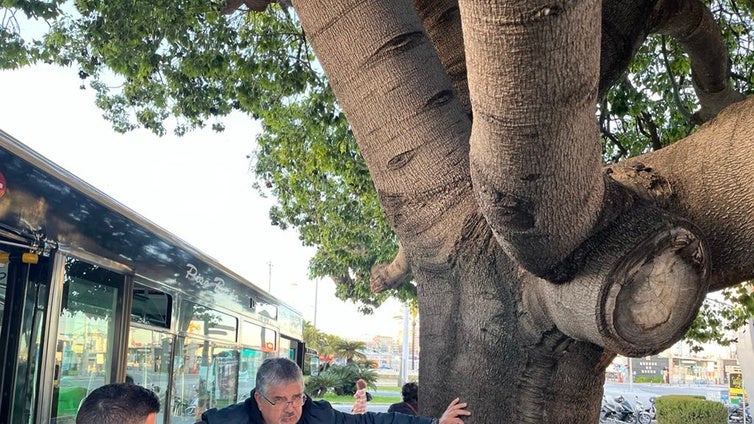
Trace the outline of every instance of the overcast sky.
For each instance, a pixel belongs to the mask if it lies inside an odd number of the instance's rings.
[[[170,135],[160,138],[142,129],[124,135],[114,132],[95,105],[93,89],[80,90],[76,70],[39,66],[15,71],[0,71],[0,128],[41,154],[155,223],[173,233],[264,289],[271,283],[271,292],[300,310],[309,321],[313,321],[315,284],[308,280],[307,264],[314,251],[303,247],[294,230],[283,231],[271,226],[267,215],[272,200],[261,198],[252,187],[253,178],[247,157],[254,149],[258,124],[243,115],[234,116],[227,123],[226,131],[218,134],[208,129],[191,133],[181,138]],[[354,304],[335,299],[332,280],[320,281],[317,312],[317,327],[326,332],[350,338],[365,339],[375,335],[397,336],[403,324],[394,317],[403,315],[398,301],[387,302],[370,318],[358,313]]]

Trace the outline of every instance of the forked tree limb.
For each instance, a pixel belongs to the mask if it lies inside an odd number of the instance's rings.
[[[468,138],[470,122],[454,91],[450,78],[426,32],[413,4],[402,0],[388,0],[376,2],[357,2],[341,0],[309,0],[295,3],[296,10],[331,86],[350,123],[390,224],[413,260],[445,263],[460,235],[465,217],[476,212],[468,167]]]

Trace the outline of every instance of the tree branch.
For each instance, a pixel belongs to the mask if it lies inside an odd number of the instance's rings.
[[[650,139],[650,142],[653,150],[658,150],[662,148],[661,139],[659,135],[657,126],[652,118],[651,114],[647,112],[642,112],[641,117],[637,117],[637,120],[639,127],[641,133]]]
[[[461,27],[461,21],[458,0],[414,0],[415,6],[425,29],[450,77],[459,100],[469,116],[471,116],[471,108],[469,95],[463,38]]]
[[[298,14],[340,104],[347,115],[389,221],[412,259],[445,260],[460,235],[464,218],[476,211],[468,168],[468,138],[471,123],[453,91],[453,86],[434,48],[427,37],[413,5],[400,0],[381,2],[351,2],[344,0],[326,1],[303,1],[296,5]],[[447,227],[457,231],[446,232]]]
[[[265,10],[268,5],[275,1],[269,0],[227,0],[224,6],[220,8],[221,13],[226,14],[230,14],[234,12],[238,9],[243,5],[245,5],[252,11],[261,11]]]
[[[666,45],[666,39],[664,35],[662,36],[661,45],[662,57],[666,72],[670,81],[673,92],[673,98],[676,106],[689,124],[693,122],[692,116],[683,104],[681,99],[678,85],[668,57],[668,53]]]
[[[675,37],[691,61],[693,84],[702,108],[694,114],[695,122],[704,122],[712,118],[721,110],[732,103],[742,100],[744,96],[733,89],[730,83],[730,61],[720,30],[709,9],[700,0],[661,0],[658,5],[653,31]]]
[[[696,224],[705,236],[708,247],[711,253],[710,290],[718,290],[754,278],[754,257],[751,253],[751,247],[754,243],[754,185],[748,183],[754,179],[754,161],[750,157],[754,150],[754,98],[730,106],[713,121],[703,126],[694,134],[669,146],[611,167],[613,178],[661,205],[666,210]],[[659,191],[660,186],[670,188]]]
[[[549,279],[551,270],[585,239],[597,221],[602,206],[604,183],[601,173],[601,147],[595,115],[599,70],[601,2],[595,0],[584,2],[557,2],[545,7],[541,2],[528,1],[502,5],[460,0],[474,119],[470,145],[471,173],[480,207],[504,249],[526,269],[538,276]]]
[[[373,265],[370,274],[370,287],[373,293],[377,293],[398,287],[410,273],[410,265],[404,249],[400,246],[397,254],[391,263],[387,264],[383,263]]]

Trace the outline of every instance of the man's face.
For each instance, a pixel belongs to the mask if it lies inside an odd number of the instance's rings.
[[[255,391],[255,399],[264,419],[265,424],[295,424],[301,418],[303,405],[301,401],[304,395],[304,389],[303,382],[299,381],[298,382],[286,383],[280,385],[268,387],[268,392],[263,395],[260,391]]]
[[[152,413],[148,415],[144,423],[145,424],[155,424],[156,422],[156,413]]]

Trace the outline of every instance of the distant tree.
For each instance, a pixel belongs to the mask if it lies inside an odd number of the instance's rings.
[[[334,345],[335,354],[336,358],[343,359],[345,360],[347,364],[354,364],[355,360],[362,360],[366,359],[366,355],[362,352],[366,349],[365,343],[360,341],[351,341],[343,340]]]
[[[323,397],[328,391],[330,389],[341,384],[339,376],[327,371],[314,376],[311,376],[306,379],[305,385],[305,389],[308,394],[313,397]]]
[[[376,390],[377,375],[375,371],[359,367],[355,363],[343,366],[333,366],[326,372],[334,376],[338,382],[333,388],[334,393],[338,395],[351,395],[355,393],[356,389],[355,384],[358,379],[362,379],[366,381],[368,386]]]

